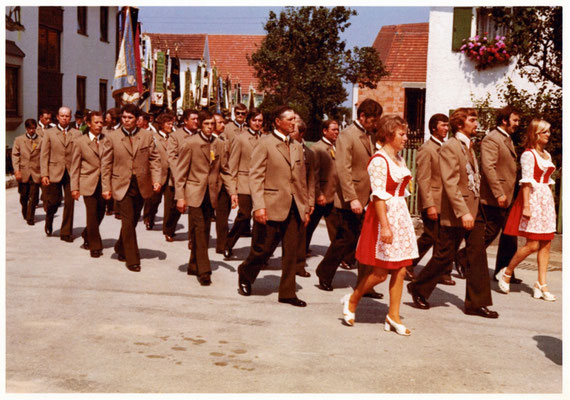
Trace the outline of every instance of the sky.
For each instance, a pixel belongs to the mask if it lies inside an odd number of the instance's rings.
[[[184,33],[229,34],[265,34],[263,27],[271,10],[278,14],[282,7],[229,7],[225,6],[211,7],[146,7],[140,7],[139,16],[143,32],[158,33]],[[412,23],[429,22],[429,7],[351,7],[359,14],[350,18],[351,26],[341,34],[341,38],[345,40],[348,48],[371,46],[382,26]],[[351,88],[344,85],[349,95],[347,101],[342,105],[351,106]]]

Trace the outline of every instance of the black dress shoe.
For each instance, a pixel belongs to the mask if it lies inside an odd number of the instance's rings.
[[[319,289],[326,291],[333,291],[332,285],[325,282],[319,277]]]
[[[122,262],[126,261],[126,257],[122,255],[119,254],[118,256],[118,260],[121,262]]]
[[[404,279],[406,281],[412,281],[415,279],[415,275],[413,271],[413,266],[411,269],[407,268],[406,267],[406,271]]]
[[[381,299],[384,297],[383,294],[373,291],[371,291],[364,294],[363,297],[366,297],[376,299]]]
[[[292,298],[280,298],[277,300],[281,303],[289,304],[298,307],[306,307],[307,303],[303,301],[296,297]]]
[[[223,251],[224,257],[224,258],[229,259],[230,259],[233,253],[232,254],[232,249],[226,249]]]
[[[165,234],[164,237],[165,235],[165,240],[168,242],[173,242],[174,240],[172,236],[168,235]]]
[[[60,236],[60,240],[71,243],[72,241],[73,243],[73,237],[70,235],[63,235],[65,236]]]
[[[148,222],[144,222],[146,230],[152,230],[152,228],[151,224],[147,221]]]
[[[223,249],[219,250],[221,249],[216,249],[216,254],[224,254],[224,250]]]
[[[455,267],[457,271],[458,275],[458,278],[462,279],[466,279],[466,272],[465,265],[463,265],[456,257],[455,262]]]
[[[339,264],[340,268],[347,270],[351,270],[355,268],[355,267],[343,261]]]
[[[89,245],[87,241],[85,239],[83,243],[81,246],[82,249],[89,250]]]
[[[423,309],[429,309],[430,307],[429,303],[428,302],[421,294],[417,293],[417,291],[413,289],[412,283],[411,283],[407,285],[408,292],[411,294],[413,301],[414,305],[418,308]]]
[[[140,265],[127,265],[127,269],[128,269],[133,272],[139,272],[141,269]]]
[[[26,221],[28,225],[35,225],[35,221],[33,220],[28,220]]]
[[[100,250],[91,250],[90,252],[90,256],[94,258],[97,258],[101,256],[102,255],[102,251]]]
[[[52,222],[46,220],[46,222],[44,230],[47,236],[51,236],[53,230],[52,227]]]
[[[499,314],[497,312],[489,310],[487,307],[478,307],[480,308],[470,309],[465,308],[465,314],[469,315],[473,315],[480,316],[486,318],[498,318]]]
[[[198,280],[201,286],[209,286],[212,282],[209,274],[206,274],[208,275],[198,277]]]
[[[250,296],[251,294],[251,284],[243,275],[238,273],[238,285],[240,294],[244,296]]]
[[[456,285],[456,281],[455,281],[449,276],[442,276],[438,282],[440,284],[452,286]]]
[[[300,271],[297,271],[296,274],[298,276],[307,278],[311,276],[311,274],[307,271],[304,269]]]

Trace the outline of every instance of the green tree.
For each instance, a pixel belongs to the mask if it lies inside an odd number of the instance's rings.
[[[343,86],[343,82],[358,83],[366,87],[375,88],[378,81],[387,74],[375,49],[370,47],[346,49],[346,43],[340,39],[340,34],[350,26],[349,17],[356,15],[356,11],[343,7],[287,7],[278,15],[271,11],[264,28],[267,34],[260,47],[249,59],[249,63],[255,68],[260,87],[266,94],[261,107],[263,111],[271,111],[275,105],[290,104],[308,124],[307,140],[316,140],[319,136],[319,128],[324,113],[331,117],[340,115],[340,106],[347,98],[347,93]]]

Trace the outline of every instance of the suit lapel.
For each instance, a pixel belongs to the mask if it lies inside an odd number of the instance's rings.
[[[122,142],[125,147],[131,156],[135,155],[134,154],[133,149],[130,142],[129,137],[128,137],[124,135],[123,136],[121,139]]]
[[[140,134],[138,134],[131,137],[133,138],[132,143],[132,147],[133,153],[131,154],[136,155],[137,150],[140,146],[141,142],[141,138]]]
[[[364,146],[369,156],[373,155],[372,154],[370,140],[368,136],[368,135],[363,132],[360,132],[359,137],[359,138],[361,142]]]
[[[280,141],[280,143],[278,143],[276,147],[277,149],[283,156],[289,164],[290,166],[291,164],[291,162],[289,148],[285,143]]]
[[[90,140],[88,135],[87,137],[88,143],[88,147],[91,148],[96,155],[99,156],[99,151],[100,143],[98,147],[95,142],[95,141]]]
[[[506,145],[509,150],[515,159],[516,159],[516,154],[513,143],[510,137],[506,137],[505,135],[504,140]]]
[[[62,131],[58,130],[57,132],[57,136],[61,142],[64,146],[64,147],[66,146],[66,142],[64,133]]]
[[[209,164],[210,163],[211,163],[209,148],[208,144],[201,144],[200,147],[203,154],[206,158]]]

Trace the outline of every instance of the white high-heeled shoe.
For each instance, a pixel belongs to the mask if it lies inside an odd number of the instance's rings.
[[[547,284],[542,285],[537,281],[534,286],[533,289],[533,297],[537,299],[541,298],[547,301],[551,301],[551,302],[556,300],[556,298],[551,292],[543,290],[547,285]]]
[[[499,289],[504,293],[507,294],[510,292],[510,282],[506,282],[503,277],[511,278],[511,275],[506,274],[506,267],[504,267],[498,272],[497,277]]]
[[[394,328],[395,332],[400,335],[406,336],[410,336],[411,332],[407,329],[405,325],[396,323],[387,315],[386,316],[384,328],[385,331],[391,331],[392,328]]]
[[[351,296],[351,294],[347,294],[340,300],[341,304],[343,304],[343,318],[345,322],[348,326],[354,326],[355,314],[349,310],[349,303]]]

